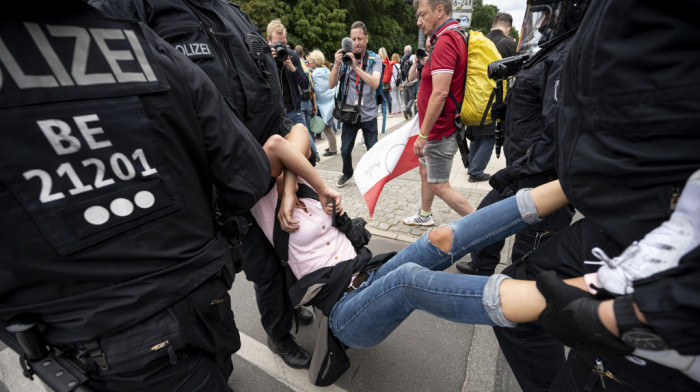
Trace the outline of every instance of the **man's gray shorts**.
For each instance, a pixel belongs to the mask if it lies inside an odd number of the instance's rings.
[[[428,140],[423,150],[424,157],[419,158],[420,164],[425,165],[427,169],[427,181],[430,183],[441,183],[448,182],[449,180],[455,154],[458,150],[457,135],[456,131],[446,138],[444,137],[439,140]]]

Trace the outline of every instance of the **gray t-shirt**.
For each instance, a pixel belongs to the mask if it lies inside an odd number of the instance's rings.
[[[367,84],[358,79],[357,74],[348,66],[346,67],[343,65],[339,72],[347,71],[346,78],[349,74],[348,94],[344,109],[349,109],[349,106],[357,104],[358,100],[358,91],[360,84],[363,84],[362,93],[363,94],[360,111],[362,122],[377,118],[378,112],[375,95],[377,91]],[[369,74],[379,73],[381,79],[382,65],[380,56],[376,53],[372,66],[372,70],[366,69]],[[360,67],[360,60],[356,60],[358,67]],[[346,81],[344,79],[342,88],[344,89]]]

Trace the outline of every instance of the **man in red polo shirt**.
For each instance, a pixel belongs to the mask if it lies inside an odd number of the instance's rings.
[[[432,203],[435,195],[441,198],[454,210],[463,216],[473,212],[474,208],[464,196],[450,186],[449,179],[454,156],[458,149],[456,128],[454,122],[456,107],[453,101],[447,98],[451,92],[458,100],[462,98],[466,75],[467,49],[463,39],[455,29],[458,25],[457,21],[451,17],[452,0],[414,0],[413,4],[417,14],[417,24],[430,39],[432,50],[421,73],[421,81],[417,99],[420,133],[414,144],[414,152],[420,158],[421,192],[421,206],[419,212],[412,217],[404,218],[403,223],[410,225],[432,226],[434,222],[431,212]]]

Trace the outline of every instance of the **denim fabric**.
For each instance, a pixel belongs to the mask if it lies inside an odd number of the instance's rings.
[[[301,112],[289,111],[286,115],[287,118],[293,122],[293,125],[299,124],[303,124],[308,130],[309,126],[307,120],[306,122],[305,114]],[[313,134],[311,131],[308,131],[311,151],[312,153],[312,157],[318,157],[318,153],[315,144]]]
[[[392,102],[391,91],[389,90],[382,91],[383,101],[382,108],[382,112],[386,114],[387,112],[385,112],[386,108],[388,107],[388,114],[392,114]]]
[[[352,158],[351,154],[354,147],[357,133],[361,129],[362,129],[365,145],[368,151],[377,141],[378,137],[378,133],[377,118],[372,119],[364,122],[362,122],[358,125],[352,125],[345,123],[342,124],[341,142],[341,153],[343,164],[343,174],[348,177],[352,176],[354,172],[352,164]]]
[[[329,318],[329,325],[335,335],[348,346],[361,348],[374,346],[383,340],[406,318],[414,311],[418,309],[448,320],[462,323],[496,325],[495,321],[503,323],[502,313],[493,306],[498,303],[497,288],[493,283],[485,292],[490,277],[447,273],[442,271],[466,254],[480,247],[505,238],[527,227],[521,217],[515,197],[511,197],[449,224],[453,235],[451,252],[445,253],[430,242],[426,235],[404,249],[373,273],[359,288],[344,296],[334,307]]]
[[[495,136],[477,136],[470,144],[470,149],[469,156],[470,162],[468,172],[472,175],[482,175],[491,157],[495,142]]]

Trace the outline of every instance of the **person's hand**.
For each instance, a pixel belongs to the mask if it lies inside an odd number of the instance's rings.
[[[327,186],[323,191],[319,193],[319,200],[326,214],[331,215],[333,214],[333,208],[332,201],[335,201],[335,211],[337,215],[342,215],[343,211],[343,205],[342,207],[341,197],[340,193],[333,189]]]
[[[489,184],[496,190],[504,196],[509,197],[513,195],[517,189],[516,183],[517,179],[515,176],[513,176],[509,167],[507,167],[498,171],[492,175],[489,179]]]
[[[545,329],[551,333],[566,346],[596,353],[614,355],[626,355],[632,352],[633,348],[625,344],[605,327],[600,318],[598,311],[601,301],[597,301],[587,292],[567,284],[557,277],[553,271],[547,271],[539,274],[536,278],[536,286],[545,298],[547,304],[539,319]]]
[[[341,49],[337,50],[334,57],[335,61],[335,65],[334,68],[335,70],[335,66],[338,66],[342,64],[343,52],[343,50]]]
[[[280,224],[281,229],[286,232],[292,233],[297,231],[299,228],[299,221],[293,219],[293,212],[296,205],[297,201],[296,195],[286,195],[286,194],[282,196],[281,205],[278,213],[278,217]]]
[[[424,139],[419,136],[415,140],[413,149],[416,156],[421,157],[423,157],[423,149],[427,142],[427,139]]]
[[[292,62],[291,57],[289,57],[282,63],[292,72],[296,72],[296,68]]]
[[[318,114],[318,109],[316,105],[314,105],[313,108],[313,114]]]

